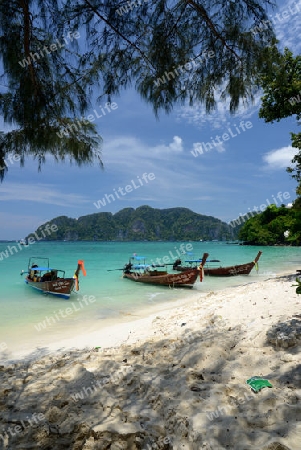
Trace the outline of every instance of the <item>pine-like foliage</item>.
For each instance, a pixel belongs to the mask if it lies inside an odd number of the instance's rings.
[[[88,105],[87,95],[85,85],[82,81],[86,74],[79,66],[77,48],[77,41],[74,37],[74,29],[70,35],[61,23],[61,11],[56,1],[15,0],[0,2],[0,50],[4,72],[1,77],[0,110],[6,124],[11,127],[11,131],[0,134],[0,174],[1,181],[7,170],[5,158],[10,151],[19,156],[22,165],[27,155],[31,155],[38,160],[40,166],[45,160],[46,153],[50,153],[58,160],[70,159],[78,164],[91,163],[97,158],[101,164],[98,148],[101,140],[95,129],[94,125],[87,121],[82,121],[81,117]],[[66,129],[66,125],[73,126]]]
[[[97,89],[99,99],[104,96],[109,99],[131,85],[152,105],[156,114],[162,109],[169,112],[177,102],[203,102],[209,113],[220,98],[230,100],[230,111],[235,111],[241,101],[252,100],[258,73],[267,62],[267,48],[275,44],[275,38],[265,10],[273,0],[258,1],[254,0],[126,0],[7,0],[0,3],[0,54],[3,61],[5,88],[0,96],[0,110],[6,123],[13,125],[14,131],[0,135],[0,157],[3,161],[6,151],[17,151],[25,159],[26,154],[33,154],[42,162],[48,150],[59,159],[67,156],[79,163],[92,162],[100,138],[91,124],[83,125],[80,133],[57,139],[66,121],[70,124],[78,119],[87,109],[91,93]],[[42,50],[57,41],[63,42],[68,32],[80,31],[81,38],[48,53]],[[41,58],[31,56],[42,51]]]
[[[67,17],[74,16],[74,25],[87,24],[87,34],[88,50],[83,56],[83,61],[96,68],[94,74],[102,80],[103,93],[109,95],[118,93],[132,82],[145,100],[151,103],[156,113],[161,109],[169,111],[177,101],[193,103],[199,101],[205,104],[208,112],[214,108],[218,90],[221,97],[230,99],[230,110],[235,112],[240,100],[251,100],[259,70],[267,63],[267,48],[275,44],[275,38],[266,14],[265,8],[271,1],[238,0],[234,1],[216,0],[156,0],[152,1],[142,0],[127,1],[107,0],[100,2],[96,0],[67,0]]]

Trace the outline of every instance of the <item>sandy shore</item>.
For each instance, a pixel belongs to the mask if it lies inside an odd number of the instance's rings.
[[[65,449],[80,450],[105,449],[118,450],[129,449],[224,450],[301,450],[301,370],[300,361],[301,327],[301,296],[296,294],[294,283],[295,276],[284,276],[265,281],[195,296],[170,308],[165,307],[151,316],[138,320],[124,321],[83,337],[53,345],[51,354],[35,360],[28,360],[0,367],[1,382],[0,409],[0,449],[12,450],[39,449]],[[254,375],[266,378],[273,385],[255,394],[245,382]],[[69,350],[77,346],[87,346],[86,350]],[[95,349],[95,342],[99,342],[100,348]]]

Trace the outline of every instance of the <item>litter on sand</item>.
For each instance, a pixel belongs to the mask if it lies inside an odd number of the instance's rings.
[[[271,383],[266,379],[265,379],[261,377],[255,376],[247,380],[247,384],[251,387],[252,391],[256,393],[260,391],[262,388],[267,387],[273,387]]]

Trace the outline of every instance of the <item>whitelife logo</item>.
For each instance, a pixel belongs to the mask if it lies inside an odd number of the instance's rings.
[[[103,198],[98,200],[98,201],[93,203],[96,208],[99,209],[102,207],[106,206],[106,204],[121,198],[120,195],[123,196],[133,191],[133,189],[137,189],[151,181],[155,179],[155,177],[154,173],[144,173],[141,177],[137,176],[137,185],[133,179],[131,180],[130,184],[126,185],[124,188],[120,187],[116,190],[114,187],[113,192],[113,194],[106,194]]]
[[[50,44],[49,47],[45,45],[43,48],[39,48],[36,53],[30,52],[30,56],[29,56],[21,61],[18,62],[21,67],[24,68],[39,60],[47,55],[51,54],[51,53],[59,50],[60,49],[65,47],[65,44],[67,45],[75,39],[77,39],[76,40],[80,38],[80,33],[76,31],[77,32],[68,32],[66,37],[65,35],[63,38],[64,43],[60,42],[57,38],[56,41]]]
[[[208,152],[214,148],[221,149],[222,144],[232,138],[236,137],[242,133],[240,132],[244,132],[253,127],[252,121],[246,121],[248,122],[241,121],[238,127],[234,124],[235,131],[232,127],[227,128],[227,132],[225,132],[221,135],[216,135],[215,138],[211,138],[211,142],[202,143],[198,143],[194,144],[194,149],[190,153],[195,157],[196,157],[204,153],[204,151]],[[236,135],[235,130],[237,133]]]

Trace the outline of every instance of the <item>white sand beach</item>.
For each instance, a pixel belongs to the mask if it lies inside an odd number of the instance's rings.
[[[72,340],[64,340],[49,347],[51,353],[34,360],[26,358],[19,362],[1,366],[0,427],[0,449],[10,450],[41,449],[64,449],[81,450],[104,449],[119,450],[128,449],[225,450],[301,450],[301,369],[300,360],[301,338],[301,296],[296,294],[295,275],[287,275],[269,280],[214,292],[192,295],[191,299],[162,307],[146,317],[114,324],[85,336],[77,336]],[[253,376],[265,377],[272,385],[255,394],[246,381]],[[95,342],[99,342],[100,348],[95,348]]]

